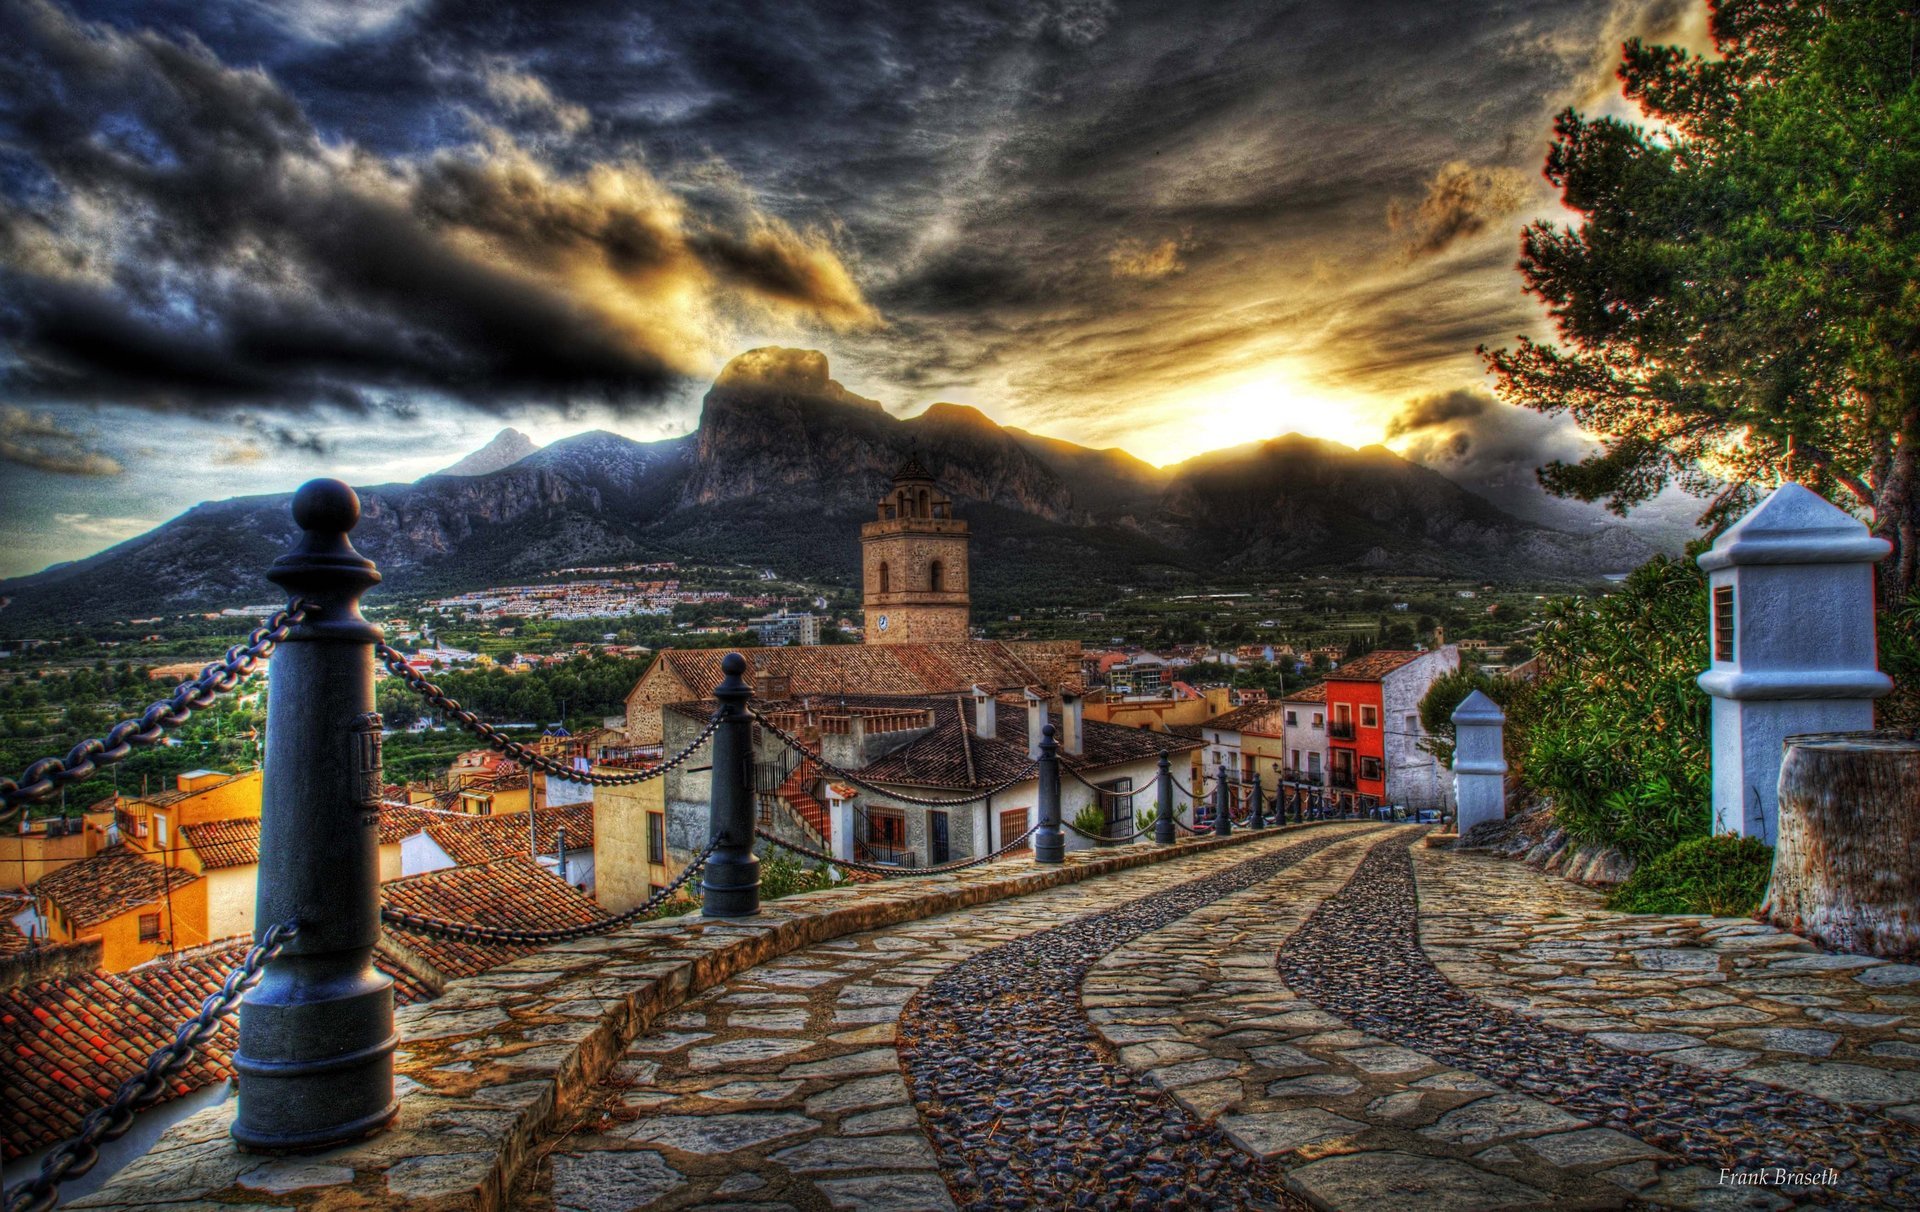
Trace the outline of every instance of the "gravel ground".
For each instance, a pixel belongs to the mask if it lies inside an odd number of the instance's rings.
[[[1880,1207],[1920,1207],[1920,1134],[1912,1126],[1808,1096],[1624,1052],[1487,1004],[1455,987],[1435,969],[1417,942],[1414,868],[1404,843],[1375,846],[1344,890],[1324,903],[1281,950],[1277,969],[1295,992],[1350,1024],[1677,1153],[1709,1169],[1752,1170],[1763,1165],[1807,1172],[1837,1169],[1837,1184],[1793,1190],[1799,1199]]]
[[[1252,887],[1348,836],[1344,833],[1312,838],[1201,878],[982,952],[940,975],[908,1004],[900,1019],[899,1055],[922,1120],[957,1202],[969,1208],[1305,1208],[1281,1186],[1280,1171],[1237,1150],[1215,1125],[1197,1122],[1162,1092],[1138,1082],[1097,1042],[1080,1002],[1080,984],[1092,965],[1117,947],[1228,895]]]

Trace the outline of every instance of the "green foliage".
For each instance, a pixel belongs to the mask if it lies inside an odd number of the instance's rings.
[[[1423,731],[1429,734],[1418,742],[1419,748],[1433,755],[1449,768],[1452,764],[1455,746],[1455,731],[1452,714],[1469,695],[1478,689],[1506,709],[1528,691],[1525,684],[1484,673],[1480,669],[1470,667],[1443,675],[1432,683],[1418,708]],[[1524,733],[1513,725],[1511,711],[1509,723],[1503,733],[1509,762],[1513,763],[1522,746]]]
[[[768,847],[768,852],[760,855],[761,900],[767,900],[834,887],[841,882],[830,877],[827,867],[811,865],[786,851]]]
[[[1073,825],[1082,832],[1098,835],[1105,835],[1108,822],[1105,810],[1097,804],[1090,803],[1082,807],[1073,820]]]
[[[597,724],[602,718],[622,711],[625,698],[645,670],[645,659],[585,655],[515,674],[498,667],[435,673],[431,679],[468,709],[493,722],[512,721],[543,725],[562,719],[575,724]],[[427,704],[395,678],[380,683],[376,704],[389,728],[405,728],[429,709]]]
[[[1135,826],[1137,831],[1143,831],[1153,827],[1157,823],[1158,817],[1157,807],[1137,812],[1135,816]]]
[[[1694,838],[1643,864],[1607,899],[1609,909],[1637,913],[1703,913],[1729,917],[1750,916],[1758,910],[1771,877],[1773,849],[1756,840],[1728,834]]]
[[[1898,0],[1821,4],[1798,0],[1716,0],[1711,23],[1717,55],[1703,58],[1672,47],[1628,43],[1620,73],[1627,94],[1653,121],[1648,125],[1566,111],[1559,117],[1545,172],[1581,221],[1576,227],[1538,221],[1524,231],[1521,272],[1558,324],[1560,345],[1521,340],[1516,348],[1484,354],[1508,402],[1570,416],[1604,441],[1602,452],[1577,464],[1550,464],[1541,477],[1551,490],[1624,509],[1648,499],[1671,480],[1701,492],[1724,489],[1716,508],[1724,518],[1750,498],[1750,487],[1791,477],[1854,508],[1869,508],[1896,552],[1881,571],[1888,604],[1901,601],[1915,584],[1913,524],[1920,512],[1912,465],[1920,455],[1920,363],[1911,355],[1920,315],[1912,268],[1919,261],[1920,77],[1913,68],[1920,13]]]
[[[1879,619],[1880,666],[1895,682],[1894,692],[1877,704],[1877,721],[1880,726],[1920,729],[1920,589],[1916,589],[1898,609],[1883,612]]]
[[[1706,833],[1710,820],[1709,701],[1694,680],[1708,664],[1708,610],[1704,579],[1691,561],[1657,557],[1633,573],[1616,594],[1596,600],[1571,599],[1555,604],[1537,638],[1546,675],[1511,715],[1525,736],[1524,769],[1528,783],[1552,797],[1558,822],[1578,841],[1614,845],[1641,861]]]

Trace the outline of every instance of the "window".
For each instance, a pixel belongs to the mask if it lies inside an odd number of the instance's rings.
[[[1370,728],[1379,726],[1379,709],[1370,705],[1361,705],[1361,725]]]
[[[890,592],[890,570],[888,564],[882,561],[878,569],[879,592],[883,594]]]
[[[1410,736],[1419,736],[1422,732],[1418,713],[1409,713],[1403,717],[1403,731]]]
[[[929,587],[932,592],[941,592],[943,588],[943,576],[944,572],[943,563],[937,559],[931,562],[929,573]]]
[[[1312,774],[1318,774],[1321,769],[1321,754],[1318,752],[1309,752],[1308,757],[1308,771]]]
[[[1363,756],[1360,762],[1360,777],[1370,780],[1377,780],[1381,778],[1382,764],[1380,758],[1369,756]]]
[[[1732,663],[1736,658],[1735,637],[1735,606],[1734,587],[1729,584],[1713,588],[1713,660]]]
[[[1298,722],[1297,712],[1289,709],[1285,714],[1285,723],[1289,726],[1297,726]]]
[[[647,843],[648,861],[653,864],[665,864],[664,827],[664,814],[649,812],[647,818]]]
[[[154,816],[156,842],[160,848],[164,849],[169,845],[168,826],[168,819],[163,815]]]
[[[1291,755],[1291,765],[1293,769],[1298,770],[1301,766],[1301,751],[1297,748],[1292,750]]]
[[[1316,713],[1313,715],[1312,726],[1317,729],[1324,727],[1325,720],[1324,713]]]
[[[144,942],[159,940],[161,931],[161,916],[158,912],[149,914],[141,914],[139,918],[139,939]]]

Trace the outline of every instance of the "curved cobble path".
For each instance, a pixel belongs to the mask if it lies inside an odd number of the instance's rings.
[[[1751,1170],[1761,1165],[1811,1173],[1835,1169],[1837,1183],[1796,1190],[1799,1199],[1880,1207],[1920,1207],[1920,1133],[1906,1125],[1793,1091],[1771,1088],[1644,1056],[1626,1054],[1580,1035],[1487,1004],[1452,985],[1429,961],[1416,939],[1416,887],[1412,860],[1402,840],[1374,846],[1343,890],[1327,900],[1279,951],[1278,972],[1294,991],[1361,1030],[1403,1044],[1462,1069],[1527,1093],[1713,1168]]]
[[[899,1057],[924,1126],[957,1201],[970,1208],[1303,1208],[1282,1186],[1280,1170],[1235,1148],[1215,1124],[1194,1121],[1172,1098],[1137,1081],[1098,1044],[1079,1001],[1081,981],[1093,965],[1117,947],[1233,893],[1255,886],[1352,834],[1330,834],[1303,841],[1212,874],[987,950],[942,973],[908,1004],[900,1017]]]

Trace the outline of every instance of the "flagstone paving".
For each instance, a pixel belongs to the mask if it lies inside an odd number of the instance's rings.
[[[1228,854],[1178,860],[814,946],[745,972],[691,1000],[639,1039],[522,1172],[511,1206],[589,1212],[688,1207],[910,1210],[962,1207],[1305,1207],[1364,1210],[1639,1206],[1777,1208],[1800,1202],[1915,1207],[1920,1097],[1920,968],[1831,955],[1750,920],[1614,915],[1591,893],[1518,864],[1418,846],[1419,830],[1339,825],[1282,834]],[[1719,1168],[1836,1170],[1837,1183],[1806,1189],[1723,1185]]]

